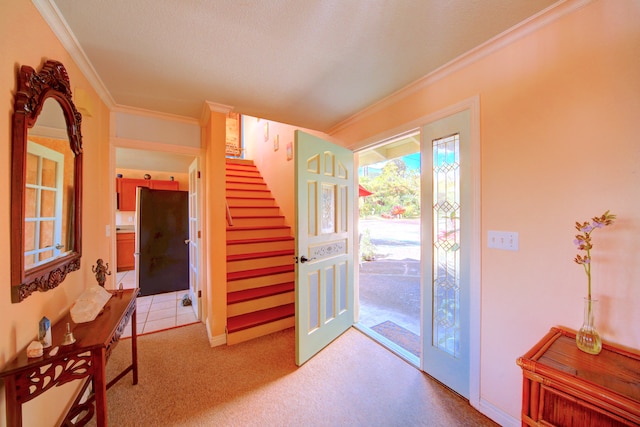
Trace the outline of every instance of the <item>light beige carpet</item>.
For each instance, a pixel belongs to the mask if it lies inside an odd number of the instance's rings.
[[[109,426],[491,426],[496,425],[475,410],[466,401],[428,377],[358,331],[351,329],[300,368],[294,364],[294,330],[290,329],[234,346],[209,347],[204,326],[197,324],[139,337],[139,385],[132,386],[130,373],[108,391]],[[130,362],[130,340],[122,340],[112,354],[107,369],[110,379]]]

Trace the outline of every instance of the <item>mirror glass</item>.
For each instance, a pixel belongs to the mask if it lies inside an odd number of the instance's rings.
[[[82,195],[82,157],[81,116],[74,105],[67,70],[59,61],[47,60],[39,72],[28,66],[19,67],[13,114],[11,189],[11,284],[12,302],[20,302],[36,291],[44,292],[53,289],[63,282],[68,274],[80,268],[81,251]]]
[[[24,232],[24,268],[27,270],[54,260],[69,253],[73,247],[73,229],[70,222],[74,204],[74,155],[70,148],[63,111],[58,102],[52,98],[47,98],[34,126],[28,130],[25,189]]]

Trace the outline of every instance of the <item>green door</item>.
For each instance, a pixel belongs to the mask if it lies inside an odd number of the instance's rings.
[[[296,221],[296,364],[300,366],[349,328],[354,322],[354,299],[353,206],[356,201],[354,193],[353,153],[349,150],[300,131],[296,131],[294,151],[295,167]]]

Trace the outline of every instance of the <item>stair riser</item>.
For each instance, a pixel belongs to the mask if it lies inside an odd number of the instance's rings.
[[[237,227],[249,227],[272,226],[284,226],[285,222],[283,217],[268,217],[252,218],[234,217],[232,213],[233,225]]]
[[[239,244],[227,245],[227,255],[237,255],[272,251],[289,250],[293,250],[295,247],[293,240],[288,240],[284,241],[270,242],[253,243]]]
[[[227,175],[226,178],[227,184],[233,182],[251,183],[260,184],[264,184],[264,181],[262,177],[258,176],[254,177],[246,176],[238,175],[240,176],[231,175]]]
[[[291,282],[295,280],[295,272],[287,272],[285,273],[280,273],[244,279],[235,280],[227,282],[227,292],[233,292],[256,288],[265,286],[269,286],[281,283]]]
[[[250,199],[246,198],[228,198],[227,201],[229,206],[244,207],[277,207],[273,198],[258,199],[254,198]]]
[[[264,191],[268,190],[266,184],[262,183],[243,183],[234,182],[230,183],[226,183],[226,187],[227,191],[234,190],[239,190],[260,191]]]
[[[295,326],[295,317],[293,313],[295,294],[291,289],[295,277],[293,261],[294,240],[290,239],[291,228],[285,226],[285,220],[261,175],[251,161],[228,161],[226,169],[226,194],[233,225],[227,228],[226,237],[228,242],[266,238],[287,239],[266,242],[239,244],[235,243],[227,244],[227,255],[234,255],[269,253],[278,255],[247,259],[227,261],[227,269],[228,277],[262,274],[255,277],[227,281],[227,292],[241,292],[232,296],[232,300],[248,299],[227,305],[227,344],[232,345]],[[281,250],[290,250],[286,255],[275,252]],[[257,325],[246,329],[240,329],[250,325]],[[238,230],[244,227],[252,227],[247,230]]]
[[[267,257],[252,259],[233,261],[227,261],[227,272],[229,273],[263,268],[267,268],[288,265],[293,265],[293,254],[289,255],[286,255]]]
[[[235,158],[226,158],[225,162],[227,166],[228,165],[249,165],[253,166],[254,164],[253,160],[249,159]]]
[[[285,293],[274,295],[240,303],[230,304],[227,307],[227,316],[231,317],[249,313],[295,302],[295,292],[288,292]]]
[[[232,217],[236,218],[256,216],[267,217],[272,216],[276,216],[280,215],[280,208],[276,206],[266,207],[231,207],[230,205],[230,210]]]
[[[240,171],[233,171],[230,175],[228,172],[224,181],[234,181],[247,180],[251,182],[256,181],[264,182],[264,180],[259,173],[255,173]]]
[[[265,229],[236,230],[231,227],[226,230],[226,239],[229,240],[256,239],[261,238],[282,237],[286,237],[290,236],[290,228],[288,227],[283,228]]]
[[[261,174],[255,166],[241,165],[227,165],[224,172],[228,175],[251,175],[253,176]]]
[[[241,190],[226,189],[226,197],[236,197],[250,199],[263,199],[272,197],[270,191]]]
[[[291,315],[291,317],[279,320],[252,328],[245,329],[237,332],[227,334],[227,345],[233,345],[266,335],[271,333],[290,328],[295,326],[295,317]]]

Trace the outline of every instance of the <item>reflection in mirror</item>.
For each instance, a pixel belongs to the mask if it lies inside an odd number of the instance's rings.
[[[81,117],[72,101],[69,79],[65,67],[59,62],[50,60],[45,62],[40,72],[23,65],[18,72],[18,86],[15,96],[13,119],[11,217],[11,278],[12,302],[20,302],[36,291],[45,291],[55,288],[65,279],[67,274],[80,268],[81,249],[82,195],[82,144],[80,128]]]
[[[69,140],[66,134],[66,124],[62,109],[56,100],[49,98],[44,103],[43,108],[33,128],[28,130],[25,196],[24,227],[24,266],[25,270],[44,264],[68,253],[73,246],[73,230],[69,221],[74,201],[73,187],[74,179],[74,156],[70,148]]]

